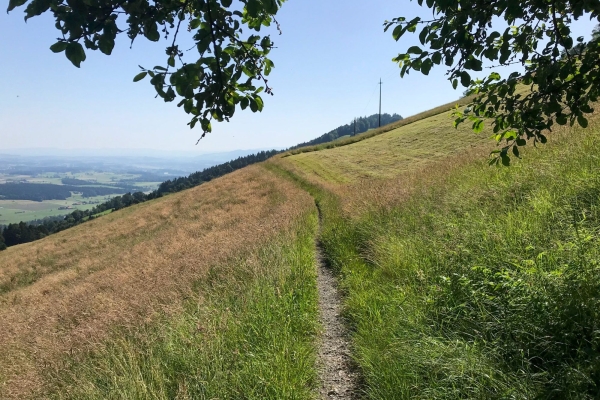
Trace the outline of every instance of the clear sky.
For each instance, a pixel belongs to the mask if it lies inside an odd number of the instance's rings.
[[[394,0],[288,0],[277,16],[284,35],[274,35],[276,47],[271,57],[276,67],[269,79],[276,96],[265,96],[265,110],[258,114],[238,111],[230,123],[213,124],[213,132],[195,146],[201,131],[187,127],[188,115],[171,103],[154,98],[155,92],[147,81],[133,83],[132,78],[139,72],[138,63],[148,67],[164,63],[164,45],[138,39],[131,50],[126,38],[119,40],[111,56],[89,51],[81,69],[74,68],[63,54],[53,54],[48,47],[56,41],[58,33],[50,16],[36,17],[24,23],[21,8],[8,14],[0,11],[0,75],[3,79],[0,95],[0,150],[20,148],[105,148],[208,152],[242,149],[285,147],[314,138],[359,116],[370,115],[378,111],[378,80],[383,79],[383,112],[398,113],[405,117],[458,98],[464,89],[453,90],[445,78],[443,67],[434,68],[428,77],[414,73],[401,80],[398,67],[390,60],[399,52],[416,43],[418,39],[411,34],[397,43],[383,29],[383,21],[399,16],[430,15],[415,2]],[[588,37],[594,25],[587,20],[577,26],[578,33]],[[0,10],[6,9],[8,0],[0,0]]]

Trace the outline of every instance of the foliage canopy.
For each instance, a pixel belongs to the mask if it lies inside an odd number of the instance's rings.
[[[572,34],[572,21],[587,17],[600,21],[600,0],[545,1],[535,0],[516,1],[512,0],[417,0],[419,4],[432,10],[432,19],[398,17],[385,23],[385,30],[392,28],[393,39],[398,40],[406,33],[417,33],[422,46],[412,46],[393,59],[401,66],[402,77],[413,69],[427,75],[433,66],[444,64],[448,69],[447,75],[455,89],[459,84],[468,88],[468,94],[478,94],[470,107],[456,113],[455,125],[469,120],[476,132],[481,132],[486,119],[491,120],[496,140],[503,145],[491,162],[510,164],[509,151],[519,158],[519,148],[531,139],[534,144],[547,142],[543,131],[552,129],[554,123],[587,126],[586,114],[593,112],[592,105],[600,95],[600,25],[595,29],[589,42]],[[77,67],[86,59],[86,50],[97,50],[111,55],[118,34],[125,34],[132,42],[140,36],[152,41],[170,39],[166,48],[166,65],[143,69],[133,79],[137,82],[149,76],[157,94],[167,102],[176,101],[191,117],[190,128],[200,123],[204,135],[211,130],[211,120],[230,120],[238,107],[256,112],[263,109],[262,91],[272,94],[267,78],[275,64],[267,57],[274,46],[270,36],[260,32],[261,28],[278,22],[273,18],[285,0],[193,0],[9,0],[8,12],[26,4],[26,19],[48,12],[53,14],[62,37],[50,49],[62,53]],[[524,70],[502,78],[498,72],[491,72],[484,80],[472,77],[484,68],[520,64]],[[189,49],[182,48],[179,42],[183,28],[188,31],[195,45]],[[532,89],[526,94],[516,88],[522,84]],[[195,50],[194,60],[189,60],[190,50]]]
[[[585,115],[593,112],[592,103],[597,101],[600,93],[600,31],[597,27],[588,43],[582,37],[574,37],[571,28],[573,21],[584,18],[600,21],[600,0],[549,1],[531,0],[518,1],[510,0],[418,0],[419,5],[432,9],[433,18],[428,21],[418,17],[409,20],[401,17],[385,22],[385,30],[392,28],[393,39],[398,40],[407,32],[417,34],[422,46],[412,46],[393,60],[400,65],[402,77],[412,70],[428,75],[434,65],[445,65],[448,69],[447,75],[455,89],[459,84],[469,88],[469,94],[477,94],[473,104],[457,114],[455,126],[467,120],[472,122],[474,131],[481,132],[485,118],[491,121],[497,142],[503,143],[501,150],[496,150],[492,163],[510,164],[509,150],[519,158],[519,146],[525,145],[528,139],[545,144],[544,130],[551,130],[555,123],[561,125],[577,123],[583,127],[589,125]],[[492,71],[485,79],[475,79],[471,75],[484,69],[515,64],[521,65],[524,72],[515,72],[504,78]],[[521,84],[529,86],[530,91],[524,94],[517,88]],[[570,51],[577,45],[584,51]]]
[[[133,42],[141,37],[157,43],[163,36],[167,41],[165,64],[149,68],[140,67],[141,71],[133,80],[137,82],[149,76],[157,94],[167,102],[178,101],[178,105],[191,115],[190,128],[199,123],[203,130],[202,137],[211,130],[211,120],[229,120],[234,114],[237,107],[250,108],[254,113],[263,109],[262,91],[272,94],[267,78],[274,65],[268,56],[273,46],[270,36],[259,33],[262,27],[267,27],[276,22],[274,16],[284,0],[236,0],[201,0],[9,0],[8,12],[27,3],[25,10],[25,20],[48,12],[52,13],[62,37],[50,47],[53,52],[63,52],[77,68],[86,58],[86,50],[99,50],[108,56],[112,53],[117,35],[124,34]],[[195,46],[189,49],[182,48],[180,42],[184,28],[191,36]],[[196,53],[191,61],[189,54],[193,49]]]

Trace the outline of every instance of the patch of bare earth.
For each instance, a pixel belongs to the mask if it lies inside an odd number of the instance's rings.
[[[323,331],[318,355],[321,383],[319,391],[321,399],[357,399],[357,374],[354,369],[350,353],[350,343],[341,313],[341,297],[337,287],[337,279],[329,268],[325,265],[319,244],[317,246],[317,264],[318,274],[317,283],[319,296],[320,321]]]

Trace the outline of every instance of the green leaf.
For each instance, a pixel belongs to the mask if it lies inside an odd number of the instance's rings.
[[[398,41],[405,31],[404,27],[401,25],[399,25],[395,27],[392,33],[392,36],[394,40]]]
[[[584,128],[587,128],[588,124],[588,122],[586,118],[582,115],[579,115],[577,118],[577,120],[580,126]]]
[[[503,165],[508,167],[509,165],[510,167],[510,157],[508,155],[504,154],[502,154],[501,159]]]
[[[144,28],[144,36],[150,40],[155,42],[160,40],[160,34],[157,27],[156,23],[152,21],[152,22],[147,23]]]
[[[246,4],[245,9],[249,16],[254,18],[257,17],[260,9],[260,3],[256,0],[248,0]]]
[[[518,158],[520,157],[519,154],[519,150],[517,146],[513,146],[512,149],[513,154]]]
[[[543,134],[539,134],[537,135],[540,141],[540,142],[544,144],[547,143],[547,139]]]
[[[567,116],[563,114],[560,114],[556,116],[556,122],[561,125],[566,125],[568,121]]]
[[[255,113],[258,111],[258,106],[256,102],[253,98],[249,98],[250,106],[251,111]]]
[[[456,89],[458,85],[458,80],[456,79],[455,78],[452,82],[453,89]]]
[[[194,19],[190,22],[189,26],[190,30],[194,30],[198,28],[199,27],[201,23],[200,19]]]
[[[192,111],[193,107],[193,101],[188,99],[188,100],[185,101],[184,106],[184,111],[189,114]]]
[[[421,48],[417,46],[411,46],[407,51],[407,53],[412,54],[421,54],[423,52]]]
[[[262,111],[264,106],[264,104],[262,98],[260,96],[256,96],[255,99],[257,105],[258,111]]]
[[[249,103],[249,99],[245,97],[241,99],[240,103],[242,110],[244,110],[248,107]]]
[[[209,119],[205,118],[204,117],[201,121],[201,126],[204,132],[211,132],[212,129],[211,124]]]
[[[76,42],[73,42],[68,44],[65,50],[66,57],[73,63],[73,65],[79,68],[80,66],[81,62],[85,61],[86,57],[85,52],[81,44]]]
[[[422,45],[424,45],[426,41],[427,36],[429,32],[429,30],[426,26],[425,28],[423,28],[419,35],[419,39]]]
[[[107,55],[110,55],[115,45],[115,41],[111,38],[110,38],[105,35],[103,35],[100,39],[98,44],[101,52]]]
[[[174,56],[170,56],[168,60],[168,65],[172,67],[175,67],[175,58]]]
[[[27,2],[27,0],[9,0],[9,6],[8,4],[7,12],[9,12],[16,8],[17,7],[21,6]]]
[[[137,82],[143,79],[147,76],[147,72],[145,71],[138,74],[134,77],[133,82]]]
[[[61,41],[57,42],[50,47],[50,50],[55,53],[59,53],[66,50],[68,44],[69,43],[64,41]]]
[[[469,74],[465,71],[462,71],[460,75],[461,83],[464,87],[469,87],[471,83],[471,78]]]
[[[424,60],[422,65],[421,67],[421,71],[424,75],[428,75],[433,63],[431,60],[432,59],[428,59]]]

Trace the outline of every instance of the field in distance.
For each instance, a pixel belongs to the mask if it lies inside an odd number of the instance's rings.
[[[34,201],[25,198],[5,199],[0,194],[0,225],[7,225],[12,223],[25,222],[56,216],[66,215],[76,210],[88,210],[118,195],[136,191],[147,192],[154,190],[165,180],[172,177],[168,175],[123,173],[94,171],[66,172],[47,172],[32,174],[17,173],[13,174],[5,172],[0,174],[0,185],[13,183],[28,184],[41,184],[61,186],[75,184],[79,187],[113,188],[114,193],[108,195],[90,196],[83,196],[81,192],[71,191],[71,196],[64,199],[51,199],[40,201]]]
[[[75,194],[65,200],[47,200],[40,202],[25,200],[0,200],[0,225],[9,225],[7,224],[31,221],[48,217],[66,215],[71,213],[75,210],[88,210],[93,208],[97,205],[110,199],[113,196],[100,196],[85,198],[77,194]]]

